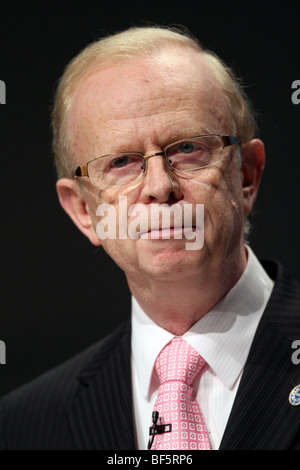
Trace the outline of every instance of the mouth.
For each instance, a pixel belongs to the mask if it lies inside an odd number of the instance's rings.
[[[144,239],[158,239],[156,240],[165,239],[183,239],[187,233],[190,234],[198,229],[196,226],[175,226],[173,227],[168,227],[154,228],[144,232],[140,234],[139,238]]]

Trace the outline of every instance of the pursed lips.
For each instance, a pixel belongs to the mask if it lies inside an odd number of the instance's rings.
[[[191,232],[192,231],[196,232],[197,228],[197,227],[193,225],[194,226],[187,226],[182,225],[178,226],[171,226],[163,227],[151,228],[147,231],[141,232],[139,238],[146,239],[161,239],[166,238],[164,239],[172,238],[172,239],[177,237],[179,239],[184,238],[183,235],[185,231]]]

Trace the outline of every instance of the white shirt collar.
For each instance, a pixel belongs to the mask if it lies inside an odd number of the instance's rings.
[[[202,355],[213,372],[225,386],[231,389],[242,371],[259,321],[267,303],[273,287],[273,282],[264,270],[251,249],[248,246],[248,261],[245,271],[239,280],[222,300],[209,312],[204,316],[189,330],[182,337],[188,342]],[[132,297],[132,357],[138,380],[143,396],[149,398],[151,394],[151,381],[155,360],[162,349],[174,336],[174,335],[155,324],[142,310],[134,297]]]

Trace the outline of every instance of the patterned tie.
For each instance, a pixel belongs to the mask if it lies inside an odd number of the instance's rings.
[[[154,411],[159,411],[159,416],[158,425],[171,424],[172,426],[171,432],[167,432],[160,434],[155,434],[153,444],[151,448],[154,450],[210,450],[211,448],[203,416],[194,395],[191,385],[196,376],[205,364],[205,360],[187,343],[182,338],[176,337],[163,349],[156,360],[155,367],[161,382],[157,399],[154,407]]]

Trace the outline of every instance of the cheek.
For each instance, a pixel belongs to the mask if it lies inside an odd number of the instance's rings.
[[[133,202],[130,197],[124,197],[124,194],[119,190],[110,189],[103,191],[99,191],[92,196],[89,201],[91,208],[93,224],[94,228],[103,248],[116,263],[123,269],[124,269],[134,255],[135,249],[135,242],[127,235],[128,221],[128,209]]]
[[[185,199],[196,204],[204,204],[204,211],[207,228],[211,227],[214,232],[220,230],[226,225],[230,230],[232,224],[236,225],[243,222],[243,196],[241,182],[240,172],[236,170],[228,172],[221,168],[211,168],[204,171],[196,178],[194,178],[185,184]]]
[[[110,213],[111,215],[115,211],[117,215],[118,211],[118,206],[117,202],[118,200],[118,196],[116,191],[108,190],[101,190],[97,188],[89,188],[85,192],[87,205],[90,216],[91,216],[94,228],[95,228],[101,219],[100,215],[102,212],[102,218],[105,214],[105,212],[111,208]],[[116,222],[118,219],[116,216]]]

